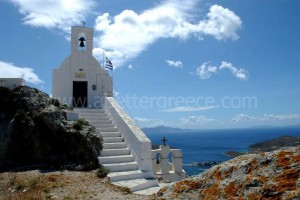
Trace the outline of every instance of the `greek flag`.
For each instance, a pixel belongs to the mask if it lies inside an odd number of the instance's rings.
[[[113,65],[111,61],[106,57],[105,57],[106,59],[106,63],[105,68],[108,69],[113,70]]]

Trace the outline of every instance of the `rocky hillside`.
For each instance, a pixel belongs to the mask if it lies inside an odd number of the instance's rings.
[[[259,143],[253,144],[249,146],[249,151],[250,153],[265,152],[276,150],[282,147],[291,146],[296,146],[300,145],[300,137],[290,136],[283,136],[281,137],[265,141]]]
[[[248,146],[248,151],[246,152],[230,151],[226,151],[224,154],[230,157],[235,157],[246,154],[258,153],[274,151],[275,150],[277,150],[283,147],[288,147],[299,146],[300,144],[300,137],[292,136],[282,136],[277,138],[276,138],[253,144],[252,144]]]
[[[300,147],[291,147],[271,152],[258,154],[251,154],[240,156],[216,166],[197,176],[188,178],[168,187],[164,187],[158,192],[157,197],[164,199],[207,199],[211,200],[216,199],[296,199],[300,199]]]
[[[75,122],[70,122],[66,120],[65,113],[69,108],[56,100],[51,98],[45,93],[33,88],[22,86],[11,91],[6,88],[0,87],[0,171],[9,170],[22,167],[29,166],[58,167],[68,167],[73,168],[80,166],[81,169],[89,169],[98,167],[98,161],[97,157],[102,148],[102,139],[98,131],[86,121],[82,120]]]

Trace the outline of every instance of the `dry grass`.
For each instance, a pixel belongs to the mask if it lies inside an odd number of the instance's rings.
[[[151,197],[132,194],[129,188],[115,186],[109,183],[107,179],[101,179],[97,177],[96,171],[86,172],[74,172],[68,171],[43,173],[36,171],[9,173],[0,173],[0,200],[14,200],[57,199],[98,199],[142,199],[144,200],[151,199]]]

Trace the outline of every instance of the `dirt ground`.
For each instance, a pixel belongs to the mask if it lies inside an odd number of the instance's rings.
[[[36,170],[21,172],[10,172],[0,173],[0,200],[10,200],[18,199],[22,200],[31,199],[65,199],[63,200],[72,199],[98,199],[113,200],[117,199],[121,200],[125,199],[136,200],[152,200],[157,199],[153,196],[146,196],[133,194],[126,188],[117,187],[110,184],[106,178],[99,178],[96,174],[96,170],[88,172],[68,171],[45,172]]]

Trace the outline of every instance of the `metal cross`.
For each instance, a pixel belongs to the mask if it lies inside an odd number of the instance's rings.
[[[86,22],[87,21],[82,21],[83,28],[84,26],[85,28]]]
[[[164,136],[162,140],[160,141],[162,141],[164,146],[166,146],[166,141],[168,141],[165,136]]]

